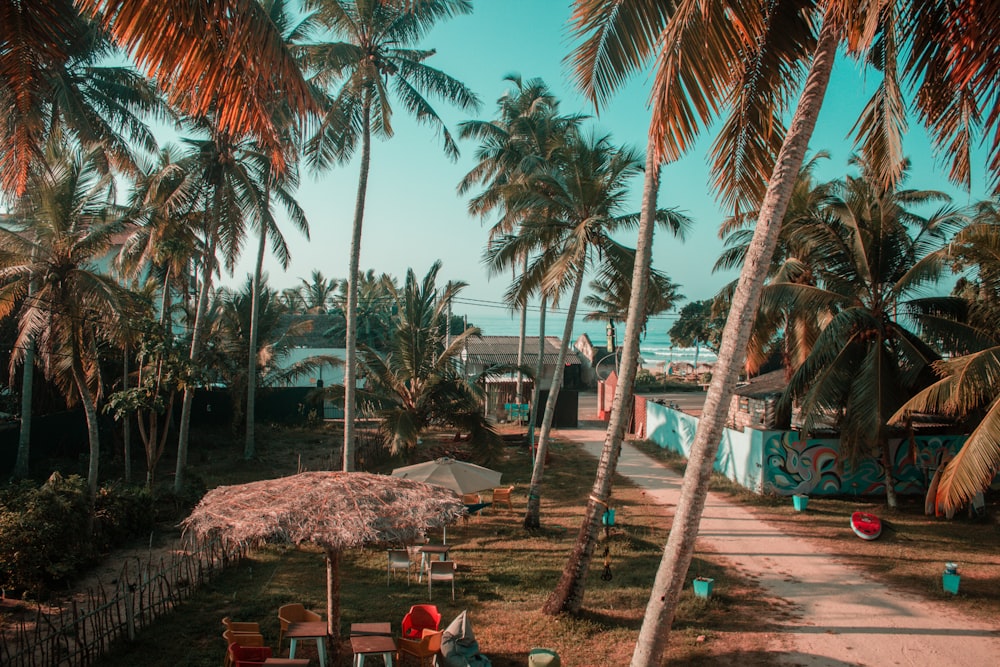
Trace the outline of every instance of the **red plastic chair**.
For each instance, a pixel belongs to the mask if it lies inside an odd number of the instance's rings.
[[[270,647],[254,647],[242,646],[236,643],[232,643],[229,648],[229,652],[232,657],[234,667],[262,667],[267,659],[272,658],[272,651]]]
[[[423,630],[438,630],[441,619],[441,615],[436,606],[429,604],[420,604],[418,605],[413,605],[404,617],[402,621],[402,636],[407,639],[421,640]]]

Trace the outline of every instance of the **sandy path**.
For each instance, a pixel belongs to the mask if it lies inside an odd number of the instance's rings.
[[[698,535],[708,548],[729,560],[743,575],[754,580],[776,596],[789,602],[797,612],[782,620],[778,634],[783,646],[772,649],[781,652],[781,662],[791,665],[845,666],[850,665],[957,666],[968,667],[1000,664],[1000,638],[996,626],[959,615],[944,602],[927,600],[897,592],[842,564],[810,542],[789,537],[773,525],[759,519],[742,507],[713,494],[709,496]],[[673,507],[678,501],[681,477],[626,443],[617,472],[630,478],[655,501]],[[587,452],[599,458],[605,434],[602,429],[559,430],[558,437],[581,443]]]

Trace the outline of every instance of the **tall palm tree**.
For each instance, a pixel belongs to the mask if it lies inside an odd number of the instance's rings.
[[[110,253],[115,235],[123,229],[122,212],[114,206],[113,178],[103,170],[103,154],[64,145],[52,145],[47,156],[47,168],[34,175],[14,214],[20,222],[19,229],[0,229],[0,279],[0,317],[7,317],[20,303],[18,336],[10,364],[23,363],[26,340],[36,341],[38,356],[47,376],[57,382],[71,402],[78,400],[85,410],[89,443],[88,486],[92,495],[98,491],[100,447],[96,407],[103,393],[98,346],[114,341],[121,326],[135,307],[133,296],[113,279],[97,271],[97,263]],[[28,292],[34,276],[40,276],[36,291]]]
[[[917,289],[937,279],[945,263],[936,251],[945,246],[964,219],[946,204],[929,217],[922,217],[907,209],[950,200],[940,192],[881,188],[863,157],[851,161],[861,169],[857,177],[849,176],[835,187],[826,208],[829,217],[809,227],[798,227],[797,234],[813,236],[816,263],[810,268],[817,284],[788,281],[771,282],[764,290],[762,311],[772,302],[790,309],[792,320],[800,310],[810,319],[825,321],[823,329],[804,354],[794,355],[805,359],[794,371],[781,403],[787,408],[792,400],[797,401],[804,420],[803,431],[809,432],[814,424],[834,419],[844,454],[852,461],[870,453],[881,456],[888,504],[897,507],[893,476],[895,464],[889,444],[890,431],[888,420],[909,397],[928,383],[930,366],[939,356],[900,320],[898,312]]]
[[[315,71],[318,85],[340,80],[316,134],[306,145],[306,157],[316,168],[325,168],[335,161],[345,162],[352,158],[360,142],[360,170],[351,240],[348,278],[346,349],[344,388],[345,404],[343,470],[353,470],[356,363],[357,304],[361,238],[369,168],[371,135],[389,139],[393,134],[391,97],[395,96],[418,121],[431,125],[442,137],[446,155],[453,159],[458,156],[458,148],[446,127],[425,97],[431,95],[465,110],[475,110],[479,100],[463,83],[424,63],[435,51],[418,49],[416,45],[439,21],[472,11],[470,0],[426,0],[406,6],[384,0],[308,0],[306,7],[317,11],[317,19],[337,37],[346,41],[322,44],[304,49],[306,67]]]
[[[502,266],[512,259],[537,250],[542,253],[528,274],[549,294],[557,295],[568,290],[570,295],[562,341],[543,418],[524,523],[526,528],[539,527],[541,489],[545,456],[563,376],[565,354],[570,344],[575,315],[587,270],[605,257],[627,252],[623,247],[612,240],[610,235],[616,231],[635,227],[639,216],[622,212],[629,189],[630,181],[641,172],[644,163],[641,155],[633,149],[614,146],[608,136],[570,136],[563,163],[548,166],[524,182],[512,184],[510,201],[523,216],[518,234],[492,252],[491,259],[494,266]],[[656,218],[661,225],[679,234],[687,225],[689,220],[675,212],[660,209]]]
[[[976,40],[962,39],[964,26],[994,24],[990,11],[978,3],[878,3],[861,7],[847,0],[828,0],[809,7],[731,1],[705,5],[697,0],[622,3],[577,1],[575,20],[579,32],[591,38],[575,53],[580,84],[595,99],[603,100],[630,74],[653,57],[657,58],[649,149],[668,161],[684,153],[733,90],[733,121],[716,147],[717,156],[729,154],[734,170],[718,169],[719,185],[732,201],[749,200],[748,208],[762,204],[754,237],[735,292],[722,349],[694,446],[682,497],[633,658],[632,665],[657,665],[666,644],[674,610],[692,554],[712,463],[761,288],[792,187],[822,103],[838,43],[846,44],[851,55],[866,54],[879,38],[889,35],[891,42],[878,42],[882,71],[889,78],[900,70],[888,59],[907,52],[909,80],[921,86],[917,96],[924,122],[931,127],[936,142],[953,161],[952,177],[960,181],[969,174],[971,138],[981,126],[992,134],[992,153],[1000,152],[1000,114],[992,113],[1000,70],[991,55],[1000,41],[996,30],[987,30]],[[886,132],[882,147],[899,150],[901,129],[892,86],[882,86],[866,110],[881,123],[861,122],[859,128],[882,127]],[[801,96],[786,132],[776,101],[786,102],[801,89]],[[879,162],[884,179],[891,180],[899,156],[885,149]],[[969,45],[960,58],[952,58],[944,33]],[[989,169],[994,180],[1000,173],[995,159]],[[909,49],[900,47],[900,34],[912,41]],[[897,5],[906,10],[900,22]],[[772,160],[767,153],[780,147]],[[798,85],[807,66],[803,87]]]
[[[746,113],[735,114],[724,135],[731,144],[717,153],[733,162],[720,172],[732,175],[730,199],[760,206],[761,214],[735,294],[719,357],[681,499],[631,664],[656,665],[662,656],[676,604],[691,559],[715,450],[750,330],[740,323],[752,321],[764,274],[775,244],[778,228],[816,120],[833,62],[842,24],[837,13],[830,11],[815,42],[809,13],[774,3],[767,5],[734,2],[716,3],[701,8],[696,1],[615,4],[577,1],[574,19],[579,34],[588,37],[575,54],[579,84],[594,101],[603,100],[630,73],[653,57],[657,58],[647,173],[657,175],[660,162],[681,156],[722,105],[725,95],[735,91],[734,109]],[[767,106],[777,97],[761,90],[782,90],[814,50],[815,55],[788,132],[783,134],[780,109]],[[607,474],[603,464],[616,462],[618,424],[614,433],[609,429],[599,474]],[[626,345],[639,334],[626,328]],[[639,270],[634,277],[637,292],[643,283]],[[768,152],[781,146],[772,162]],[[651,192],[643,204],[656,199]],[[650,233],[644,226],[640,239]]]
[[[559,115],[558,110],[559,102],[540,78],[525,82],[519,75],[511,74],[504,78],[514,87],[502,95],[497,103],[497,119],[490,121],[474,120],[460,123],[460,138],[480,141],[476,156],[479,163],[463,177],[458,186],[459,195],[469,193],[475,185],[484,185],[484,190],[470,199],[469,211],[479,216],[500,212],[500,218],[490,229],[488,243],[492,243],[500,237],[513,233],[520,222],[520,213],[517,208],[508,206],[504,196],[514,194],[513,184],[531,177],[546,165],[551,165],[571,134],[577,131],[583,115]],[[520,310],[520,317],[517,366],[523,365],[528,301],[525,297],[521,302],[511,304]],[[530,256],[526,254],[520,258],[520,267],[506,267],[526,273]],[[532,399],[529,423],[534,434],[534,413],[537,409],[537,394]],[[518,371],[516,403],[522,403],[522,374]],[[539,337],[539,350],[544,349],[544,325]]]
[[[189,361],[194,367],[198,366],[205,341],[209,300],[220,252],[227,268],[231,271],[246,235],[248,222],[259,228],[269,228],[270,215],[267,190],[273,182],[271,169],[273,165],[271,153],[260,151],[256,143],[248,139],[238,139],[220,132],[210,124],[207,128],[208,138],[185,139],[194,151],[184,167],[193,173],[199,184],[199,205],[202,211],[200,233],[204,250],[200,262],[200,276],[190,341]],[[175,481],[175,489],[179,491],[183,488],[188,449],[191,411],[196,386],[189,383],[184,387],[179,428]]]

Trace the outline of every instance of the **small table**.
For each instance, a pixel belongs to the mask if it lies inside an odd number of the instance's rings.
[[[363,667],[366,655],[381,654],[387,667],[393,667],[393,656],[397,649],[396,642],[391,633],[391,624],[386,622],[378,623],[355,623],[351,625],[350,632],[351,647],[354,654],[354,667]]]
[[[326,667],[326,652],[327,624],[324,620],[319,622],[294,622],[290,623],[285,635],[290,641],[289,658],[294,660],[297,646],[298,639],[316,639],[320,667]]]
[[[418,582],[422,582],[422,575],[427,568],[430,560],[430,555],[435,554],[439,554],[439,560],[446,561],[450,549],[450,545],[444,544],[439,545],[433,544],[426,544],[419,547],[418,549],[421,554],[421,561],[418,576]]]

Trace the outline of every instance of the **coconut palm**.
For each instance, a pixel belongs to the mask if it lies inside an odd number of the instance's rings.
[[[334,278],[327,279],[320,270],[314,270],[309,281],[301,278],[298,291],[305,311],[309,313],[326,313],[330,308],[336,293],[339,282]]]
[[[266,7],[256,0],[196,0],[178,3],[165,3],[154,0],[78,0],[75,4],[85,16],[94,17],[116,43],[127,51],[141,67],[167,94],[169,104],[190,117],[202,120],[211,117],[220,134],[233,137],[253,137],[270,157],[277,172],[284,172],[287,156],[283,125],[275,122],[274,108],[286,107],[298,118],[318,114],[319,106],[277,24],[273,22]],[[46,7],[72,4],[65,0],[54,3],[40,3]],[[13,5],[40,5],[13,1]]]
[[[584,297],[584,304],[591,309],[584,317],[584,321],[606,321],[613,326],[617,322],[625,322],[632,299],[631,279],[635,269],[635,253],[630,252],[619,255],[609,255],[598,276],[590,282],[590,293]],[[645,302],[640,325],[640,333],[644,334],[650,317],[673,309],[683,296],[677,293],[678,285],[672,282],[664,273],[651,269],[649,274]]]
[[[703,6],[697,1],[638,3],[591,3],[578,0],[574,17],[577,32],[586,39],[573,55],[579,84],[594,101],[602,101],[632,72],[656,57],[647,174],[656,174],[660,163],[681,156],[731,93],[735,111],[716,145],[717,158],[726,164],[716,171],[729,179],[716,182],[735,209],[760,206],[759,221],[735,293],[718,361],[697,436],[680,502],[631,664],[658,665],[666,644],[674,609],[689,565],[718,440],[749,335],[753,315],[784,211],[816,120],[847,15],[863,26],[864,14],[850,15],[833,4],[818,22],[816,13],[777,4],[725,2]],[[800,99],[786,133],[776,100],[792,95],[810,54],[814,53]],[[610,425],[601,466],[615,462],[618,444]],[[655,200],[655,188],[644,189],[644,203]],[[626,346],[639,335],[626,327]],[[638,270],[634,278],[637,292],[644,282]],[[596,511],[588,511],[589,524],[596,524]],[[640,239],[648,238],[649,229],[641,228]],[[816,24],[821,26],[818,37],[812,32]]]
[[[472,11],[470,0],[426,0],[406,6],[384,0],[309,0],[305,7],[316,10],[317,19],[337,37],[346,40],[317,45],[304,49],[304,62],[309,69],[316,70],[316,83],[339,82],[317,132],[306,146],[306,157],[316,168],[326,168],[336,161],[345,162],[352,158],[360,144],[360,170],[349,259],[344,394],[345,415],[343,470],[353,470],[354,400],[356,370],[357,304],[361,238],[369,168],[371,135],[388,139],[393,135],[391,98],[395,96],[416,119],[433,127],[442,138],[446,155],[453,159],[458,156],[458,148],[447,128],[427,100],[428,94],[468,111],[479,106],[476,96],[461,82],[426,64],[435,51],[417,49],[416,45],[439,21]]]
[[[0,5],[0,25],[11,27],[0,34],[0,105],[7,110],[7,120],[0,129],[0,193],[16,198],[23,193],[33,168],[41,168],[47,138],[57,127],[86,147],[101,145],[107,159],[120,168],[132,168],[134,147],[151,151],[155,146],[153,135],[141,118],[143,114],[160,112],[162,108],[153,86],[130,68],[105,64],[112,55],[111,44],[93,22],[83,17],[69,0],[35,3],[4,0]]]
[[[510,74],[504,79],[514,85],[512,89],[504,93],[497,102],[497,119],[490,121],[473,120],[460,123],[460,138],[478,140],[477,165],[464,176],[458,187],[459,195],[467,194],[477,185],[484,185],[484,190],[470,199],[469,211],[479,216],[500,212],[500,219],[490,228],[488,244],[502,236],[513,233],[520,221],[518,208],[508,206],[504,196],[513,194],[512,184],[528,178],[546,165],[551,165],[571,134],[577,131],[583,115],[559,115],[558,110],[559,103],[542,79],[532,79],[526,82],[518,75]],[[520,310],[520,317],[517,366],[523,365],[527,305],[527,298],[520,302],[510,304]],[[518,373],[516,403],[522,403],[522,374]],[[536,382],[531,404],[532,413],[537,409],[539,387]],[[519,271],[526,274],[529,258],[527,254],[520,258]],[[540,318],[542,324],[538,349],[544,349],[544,311]],[[535,421],[532,414],[528,420],[534,434]],[[536,377],[540,377],[542,359],[540,355]],[[545,308],[544,297],[540,308]]]
[[[113,178],[104,171],[103,154],[64,145],[51,145],[46,159],[47,168],[34,175],[14,214],[20,225],[15,229],[0,229],[0,281],[0,318],[11,314],[20,303],[18,335],[11,361],[12,367],[24,361],[25,341],[36,340],[38,357],[48,378],[55,381],[71,402],[79,401],[85,410],[89,445],[88,484],[91,494],[96,494],[99,477],[100,447],[96,408],[103,392],[98,346],[114,342],[121,325],[136,306],[133,296],[113,279],[99,272],[96,265],[110,253],[114,237],[124,228],[122,212],[114,204]],[[33,276],[39,276],[36,290],[28,292]]]
[[[226,268],[231,271],[246,235],[248,222],[258,228],[272,228],[274,219],[270,218],[268,189],[273,195],[282,190],[273,178],[271,153],[260,151],[257,144],[251,140],[234,138],[209,125],[205,130],[209,137],[183,140],[194,149],[191,156],[185,163],[185,168],[193,174],[198,184],[198,205],[202,212],[199,233],[203,246],[197,297],[191,330],[189,361],[195,367],[199,366],[206,335],[209,300],[218,260],[217,254],[221,254]],[[175,486],[179,492],[183,487],[188,448],[191,411],[195,387],[192,383],[184,387],[179,428]],[[290,195],[282,198],[282,202],[294,202]]]
[[[960,418],[973,418],[975,425],[958,454],[946,464],[939,483],[935,505],[950,515],[990,486],[1000,465],[1000,381],[1000,337],[996,324],[1000,318],[1000,216],[994,201],[979,205],[974,222],[958,233],[942,253],[952,259],[958,269],[971,269],[974,280],[962,280],[956,285],[957,303],[950,309],[942,308],[940,302],[923,309],[920,319],[923,332],[941,343],[946,350],[954,354],[953,358],[935,363],[935,370],[941,378],[905,403],[891,420],[897,424],[905,424],[910,418],[910,413],[930,412]]]
[[[851,160],[861,170],[858,176],[849,176],[834,187],[826,209],[829,218],[807,228],[800,227],[796,234],[813,236],[811,243],[817,250],[810,270],[817,284],[788,281],[771,282],[764,290],[762,311],[771,303],[784,305],[793,320],[800,310],[807,318],[826,322],[806,353],[793,355],[805,359],[794,371],[781,403],[786,407],[795,400],[802,415],[804,432],[810,432],[815,424],[833,421],[840,432],[841,450],[852,462],[870,453],[881,457],[888,504],[894,509],[897,505],[893,479],[895,464],[889,444],[890,428],[887,421],[907,399],[928,383],[930,366],[939,356],[898,318],[898,313],[919,288],[937,280],[944,265],[942,256],[934,251],[944,247],[964,221],[941,192],[881,188],[868,171],[868,163],[862,157]],[[944,204],[929,217],[921,217],[908,209],[938,203]]]
[[[565,354],[570,344],[575,315],[587,270],[605,256],[627,252],[609,236],[616,231],[635,227],[639,216],[622,212],[630,181],[641,172],[644,163],[641,155],[633,149],[614,146],[607,135],[570,136],[561,164],[550,165],[523,182],[511,184],[510,203],[523,217],[517,236],[511,235],[491,251],[490,259],[494,267],[506,265],[512,259],[537,250],[541,254],[529,268],[523,285],[537,284],[552,296],[570,291],[565,328],[542,423],[525,518],[525,528],[539,527],[540,498],[545,456],[563,375]],[[661,210],[657,212],[657,222],[679,234],[689,224],[685,217],[671,211]]]

